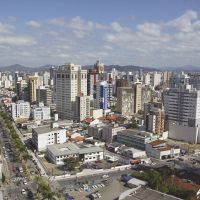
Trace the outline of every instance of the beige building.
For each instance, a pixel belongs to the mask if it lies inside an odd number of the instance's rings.
[[[65,119],[75,119],[76,117],[76,96],[82,95],[86,96],[87,94],[87,70],[82,70],[80,65],[77,65],[70,63],[60,66],[55,72],[56,77],[55,80],[55,98],[57,111],[59,115],[60,118]]]
[[[142,110],[142,85],[141,83],[138,83],[134,84],[134,113],[138,113],[139,110]]]
[[[28,83],[29,100],[30,103],[35,102],[37,99],[36,91],[39,86],[39,81],[38,76],[29,76]]]
[[[119,87],[117,90],[117,104],[116,109],[117,107],[117,112],[121,113],[121,114],[126,116],[130,116],[134,114],[134,88],[128,87]]]
[[[146,131],[158,134],[160,134],[164,132],[164,112],[160,109],[154,109],[156,110],[151,110],[146,116],[145,124],[146,130]]]
[[[78,121],[81,121],[88,117],[90,117],[90,96],[86,96],[78,95],[80,96],[76,96],[76,116]]]

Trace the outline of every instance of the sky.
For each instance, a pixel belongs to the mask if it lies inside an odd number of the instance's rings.
[[[111,64],[122,65],[133,65],[155,67],[175,67],[189,65],[200,66],[200,0],[87,0],[0,0],[0,66],[6,66],[18,63],[26,66],[33,67],[41,66],[46,64],[59,65],[70,62],[82,65],[90,65],[99,60],[107,65]]]

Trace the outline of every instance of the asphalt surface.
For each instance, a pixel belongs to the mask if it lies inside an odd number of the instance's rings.
[[[107,178],[103,178],[103,174],[99,175],[94,174],[92,175],[81,177],[80,177],[73,179],[66,179],[54,181],[53,180],[51,184],[54,188],[56,187],[58,189],[62,189],[67,191],[68,190],[75,190],[80,188],[82,184],[86,184],[84,183],[90,184],[92,185],[97,184],[103,181],[108,180],[108,181],[114,179],[120,179],[121,175],[124,174],[130,174],[135,171],[131,169],[127,170],[119,171],[112,172],[106,175],[110,176]]]

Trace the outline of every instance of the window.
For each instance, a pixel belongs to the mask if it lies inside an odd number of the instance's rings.
[[[57,74],[57,78],[61,78],[61,74]]]

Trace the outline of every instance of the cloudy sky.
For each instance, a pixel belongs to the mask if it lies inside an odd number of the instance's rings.
[[[9,65],[17,63],[32,67],[48,64],[62,64],[66,62],[71,62],[83,65],[92,64],[98,59],[107,64],[115,64],[124,65],[131,64],[143,66],[159,67],[172,66],[193,65],[200,66],[200,0],[194,0],[108,0],[14,0],[0,0],[0,66]]]

